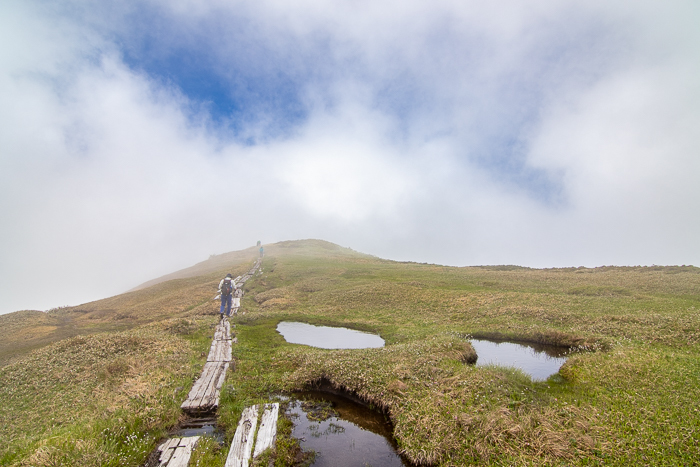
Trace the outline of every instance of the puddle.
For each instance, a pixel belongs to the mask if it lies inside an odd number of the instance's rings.
[[[516,367],[530,375],[533,380],[543,381],[553,374],[557,373],[566,360],[565,356],[568,349],[560,347],[532,344],[490,341],[486,340],[469,339],[478,356],[476,366],[483,366],[493,364],[503,366]]]
[[[171,434],[171,437],[209,436],[217,440],[219,444],[223,444],[225,440],[224,433],[217,430],[216,425],[217,421],[216,417],[202,417],[189,419],[181,423],[176,431]]]
[[[297,344],[302,344],[325,349],[349,349],[372,348],[383,347],[385,343],[383,339],[377,335],[345,328],[337,327],[316,326],[305,323],[297,322],[280,322],[277,327],[277,331],[284,337],[287,342]]]
[[[393,438],[391,425],[383,415],[343,397],[331,394],[311,392],[295,393],[289,404],[287,411],[294,424],[292,436],[300,440],[302,449],[316,451],[316,457],[313,466],[326,467],[385,466],[390,467],[411,466],[398,455]]]

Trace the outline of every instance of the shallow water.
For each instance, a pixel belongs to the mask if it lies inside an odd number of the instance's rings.
[[[316,326],[305,323],[297,322],[280,322],[277,327],[277,330],[285,339],[289,343],[302,344],[325,349],[348,349],[371,348],[383,347],[385,343],[383,339],[377,335],[345,328],[339,327]]]
[[[383,415],[343,397],[324,393],[297,393],[290,402],[287,412],[292,418],[294,425],[292,436],[300,440],[302,449],[316,451],[316,457],[313,465],[319,467],[333,467],[380,466],[392,467],[409,466],[397,453],[390,424]],[[301,405],[303,401],[315,403],[324,401],[331,404],[333,409],[338,414],[321,421],[309,420],[308,415],[314,410]]]
[[[201,418],[191,418],[181,423],[176,431],[171,434],[172,437],[208,436],[215,438],[221,445],[224,441],[224,434],[217,429],[216,424],[217,422],[215,417],[203,417]]]
[[[533,380],[545,380],[553,374],[557,373],[566,360],[564,356],[568,349],[559,347],[520,343],[491,341],[485,340],[471,339],[470,341],[478,356],[476,366],[483,366],[491,364],[518,368],[531,376]]]

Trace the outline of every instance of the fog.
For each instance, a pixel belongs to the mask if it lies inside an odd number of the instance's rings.
[[[491,3],[482,1],[392,2],[165,1],[109,2],[7,0],[0,9],[0,313],[77,304],[121,293],[143,282],[228,251],[285,240],[319,238],[384,258],[453,265],[514,264],[534,267],[700,264],[700,36],[698,7],[691,1],[639,2],[568,1]]]

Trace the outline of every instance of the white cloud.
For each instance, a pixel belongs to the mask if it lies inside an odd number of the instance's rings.
[[[692,2],[649,2],[622,7],[604,2],[514,2],[496,5],[486,2],[295,2],[178,2],[161,2],[150,12],[178,33],[177,44],[159,43],[158,28],[148,34],[155,50],[188,46],[193,39],[210,45],[214,67],[233,80],[235,72],[288,73],[309,113],[282,137],[265,139],[266,127],[284,124],[274,112],[241,129],[241,134],[257,136],[258,145],[245,146],[196,110],[201,107],[166,81],[129,68],[121,53],[145,39],[128,18],[136,17],[143,4],[56,4],[52,10],[31,2],[5,2],[0,15],[0,44],[0,75],[0,313],[28,307],[43,308],[104,297],[218,253],[270,241],[317,237],[384,257],[459,265],[511,263],[533,266],[700,263],[696,239],[700,233],[700,137],[699,39]],[[46,294],[36,296],[36,278],[49,277]],[[517,140],[518,152],[510,148],[508,137]]]

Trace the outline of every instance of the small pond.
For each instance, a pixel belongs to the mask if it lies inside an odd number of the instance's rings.
[[[568,349],[566,348],[535,344],[469,339],[478,356],[476,366],[496,365],[519,368],[534,380],[544,381],[553,374],[557,373],[566,360],[565,356]]]
[[[368,408],[343,397],[331,394],[312,392],[296,393],[289,403],[287,412],[294,424],[292,436],[300,440],[302,449],[316,451],[316,456],[313,465],[317,467],[341,467],[374,466],[396,467],[409,466],[397,453],[393,438],[391,425],[383,415]]]
[[[379,335],[338,327],[316,326],[305,323],[297,322],[280,322],[277,327],[277,331],[284,337],[287,342],[297,344],[302,344],[325,349],[349,349],[372,348],[384,347],[385,342]]]

